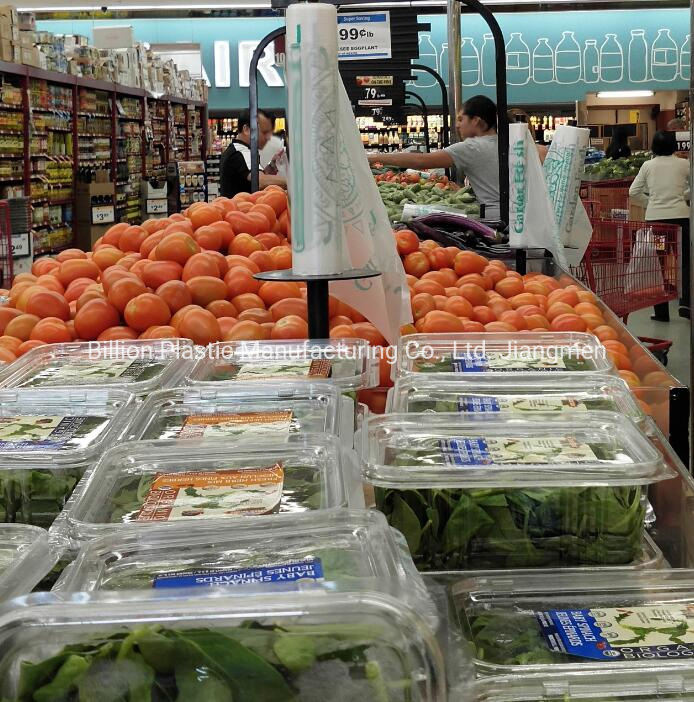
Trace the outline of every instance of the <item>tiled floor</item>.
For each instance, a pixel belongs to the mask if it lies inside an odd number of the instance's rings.
[[[677,313],[677,305],[674,301],[670,306],[670,323],[652,321],[650,317],[653,313],[652,308],[629,314],[627,328],[637,336],[672,340],[673,345],[669,352],[667,370],[681,382],[690,385],[690,366],[691,350],[690,321],[679,317]]]

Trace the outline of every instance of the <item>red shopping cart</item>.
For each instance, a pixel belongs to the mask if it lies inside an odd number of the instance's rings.
[[[10,209],[7,201],[0,201],[0,288],[9,288],[13,277],[13,268],[12,245],[11,228]]]
[[[593,235],[580,265],[571,270],[573,275],[603,300],[605,304],[626,322],[629,313],[677,298],[680,284],[680,228],[674,225],[646,222],[592,219]]]
[[[621,180],[590,183],[584,183],[581,192],[581,199],[597,204],[592,208],[595,216],[606,219],[628,220],[630,211],[629,192],[630,180]]]

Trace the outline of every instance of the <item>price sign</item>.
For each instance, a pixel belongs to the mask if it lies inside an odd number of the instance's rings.
[[[11,238],[12,256],[16,258],[17,257],[29,256],[31,252],[30,246],[29,233],[25,234],[13,234]]]
[[[104,224],[113,223],[115,220],[115,209],[114,205],[101,205],[92,207],[92,224]]]
[[[146,210],[148,214],[168,214],[168,204],[166,199],[158,199],[156,200],[147,200]]]
[[[347,13],[338,15],[338,58],[342,60],[391,59],[391,45],[390,16],[389,11],[384,12],[362,13]]]
[[[686,131],[676,131],[676,137],[677,151],[690,151],[691,144],[690,139],[690,132]]]
[[[372,76],[356,76],[357,91],[357,103],[359,106],[372,107],[389,107],[393,105],[393,88],[394,80],[393,76],[374,75]]]

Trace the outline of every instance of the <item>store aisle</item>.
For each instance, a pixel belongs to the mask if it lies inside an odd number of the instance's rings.
[[[667,370],[683,383],[689,385],[691,348],[690,341],[690,330],[689,321],[681,318],[677,314],[677,304],[673,302],[670,305],[670,323],[652,321],[650,317],[653,312],[652,308],[644,309],[629,315],[627,327],[636,336],[673,340],[673,345],[669,352]]]

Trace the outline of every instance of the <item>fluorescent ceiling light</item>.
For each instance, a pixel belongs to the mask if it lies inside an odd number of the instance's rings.
[[[158,5],[144,4],[125,4],[113,3],[106,0],[107,4],[96,6],[50,6],[52,5],[17,7],[17,12],[100,12],[106,7],[106,11],[169,10],[203,10],[224,9],[228,10],[245,9],[271,9],[271,1],[262,2],[253,2],[231,3],[227,0],[219,0],[219,2],[209,2],[202,4],[190,4],[182,2],[178,4],[162,4]]]
[[[597,93],[597,98],[628,98],[647,97],[651,97],[654,95],[654,91],[650,90],[619,90],[615,91],[601,91]]]

